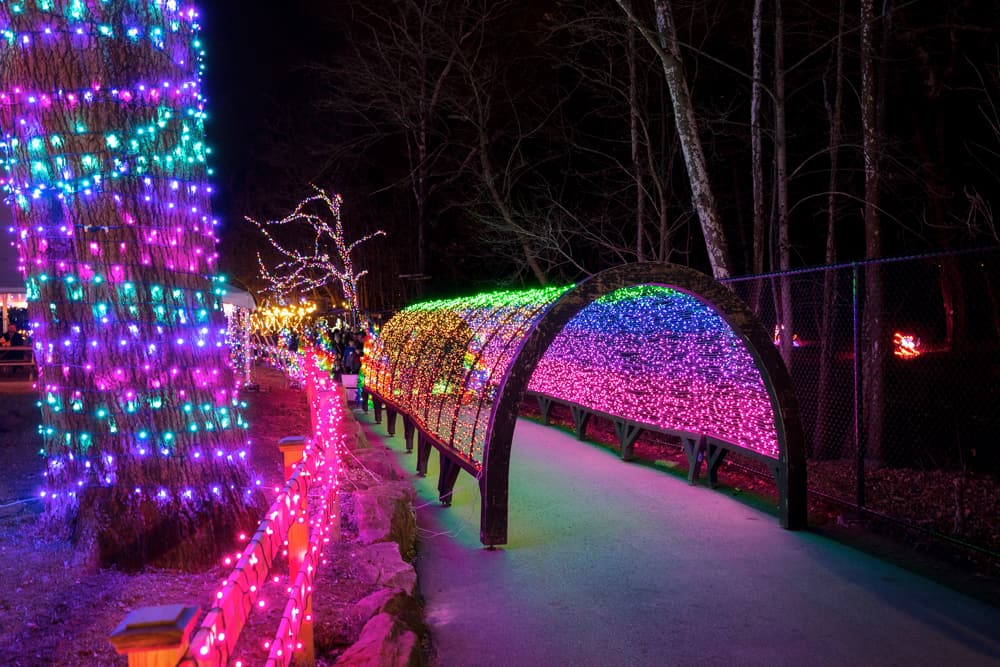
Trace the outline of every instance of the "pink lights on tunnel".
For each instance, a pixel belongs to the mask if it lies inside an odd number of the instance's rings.
[[[741,339],[712,307],[685,293],[655,284],[620,289],[592,303],[574,317],[551,344],[533,373],[527,390],[659,430],[702,435],[775,459],[780,455],[771,400],[758,367]],[[366,386],[410,415],[419,425],[476,467],[481,467],[488,422],[499,385],[510,368],[521,341],[566,288],[497,293],[415,305],[392,318],[372,342],[365,358]]]
[[[531,378],[528,389],[588,408],[667,431],[682,431],[724,441],[772,458],[778,458],[779,451],[770,399],[757,366],[741,340],[714,310],[688,294],[660,286],[641,286],[619,290],[591,304],[569,322],[546,352]]]

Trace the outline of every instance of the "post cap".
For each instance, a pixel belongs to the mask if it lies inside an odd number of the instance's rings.
[[[293,436],[289,436],[279,439],[278,444],[279,448],[283,450],[285,449],[300,448],[304,447],[309,443],[309,438],[304,435],[297,435]]]
[[[188,606],[180,604],[145,607],[131,611],[112,633],[109,640],[120,655],[139,650],[180,648],[184,644],[194,627],[200,610],[197,606]]]

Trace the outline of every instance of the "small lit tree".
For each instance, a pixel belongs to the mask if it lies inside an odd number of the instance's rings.
[[[247,439],[225,346],[226,329],[215,274],[216,221],[211,217],[203,127],[205,106],[200,91],[201,48],[197,10],[170,0],[117,0],[108,3],[71,0],[0,2],[0,127],[5,189],[14,206],[17,241],[29,296],[47,464],[45,497],[47,516],[72,526],[79,550],[103,563],[193,566],[212,561],[232,543],[238,530],[254,525],[258,498],[243,449]]]
[[[367,273],[367,269],[356,273],[351,255],[356,247],[372,238],[385,235],[381,230],[366,235],[350,243],[346,241],[341,212],[342,197],[338,194],[330,196],[321,188],[313,186],[317,193],[300,202],[292,213],[281,219],[261,223],[249,217],[245,218],[257,226],[277,251],[282,260],[270,270],[260,258],[261,275],[270,285],[269,290],[280,298],[293,293],[300,293],[325,287],[333,280],[339,283],[350,310],[352,322],[357,322],[359,308],[357,292],[358,281]],[[312,246],[302,249],[292,247],[276,239],[266,227],[284,225],[305,225],[311,230]]]

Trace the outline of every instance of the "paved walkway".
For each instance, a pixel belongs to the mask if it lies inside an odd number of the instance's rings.
[[[436,500],[437,456],[432,453],[429,477],[418,480],[420,541],[417,568],[435,649],[442,667],[613,665],[878,665],[968,667],[1000,664],[1000,611],[918,576],[814,534],[780,530],[776,518],[716,492],[642,465],[622,463],[612,452],[577,441],[563,431],[520,420],[512,449],[509,545],[489,552],[478,541],[479,502],[475,480],[463,473],[459,479],[452,508],[441,508]],[[401,434],[387,439],[383,425],[370,426],[371,413],[362,418],[370,435],[396,450],[405,470],[413,471],[415,454],[405,455]]]

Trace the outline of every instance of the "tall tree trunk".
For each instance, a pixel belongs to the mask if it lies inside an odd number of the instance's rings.
[[[784,82],[784,53],[782,9],[781,0],[775,0],[775,33],[774,38],[775,76],[775,158],[776,166],[775,183],[777,202],[777,225],[779,270],[787,273],[791,267],[791,250],[789,224],[787,172]],[[780,345],[781,355],[790,373],[792,368],[792,354],[795,331],[790,276],[783,275],[779,278],[780,294],[780,324],[783,328]]]
[[[719,280],[730,276],[729,252],[721,220],[716,207],[706,163],[700,139],[697,120],[684,71],[672,15],[672,9],[668,0],[653,0],[657,29],[655,33],[644,29],[632,9],[630,0],[617,0],[630,19],[641,31],[660,58],[670,93],[678,132],[691,186],[693,203],[698,214],[713,275]]]
[[[636,189],[636,207],[635,211],[636,219],[636,244],[635,249],[637,262],[644,262],[643,239],[645,197],[642,159],[640,154],[641,148],[640,142],[637,75],[635,44],[635,28],[630,23],[628,27],[627,50],[627,56],[629,76],[628,88],[630,117],[630,135],[632,164]]]
[[[0,4],[0,22],[19,35],[37,35],[40,24],[54,28],[47,38],[0,50],[0,80],[19,83],[21,92],[0,106],[0,126],[17,141],[8,143],[9,192],[13,197],[38,365],[47,471],[46,516],[74,527],[79,550],[104,562],[133,567],[145,563],[192,567],[213,562],[232,545],[238,531],[255,525],[258,499],[242,448],[246,442],[225,343],[225,322],[210,277],[214,270],[216,239],[209,204],[203,133],[203,101],[199,92],[197,16],[154,0],[88,4],[57,0],[44,12],[33,4]],[[151,27],[173,25],[178,29],[158,34]],[[139,25],[141,38],[132,39],[128,32]],[[69,27],[87,26],[82,35]]]
[[[812,442],[813,454],[828,458],[839,458],[842,440],[831,436],[829,400],[830,369],[833,363],[833,334],[836,325],[837,271],[828,268],[824,273],[823,286],[823,304],[820,327],[820,343],[819,378],[817,389],[817,413]],[[844,58],[843,51],[843,37],[846,13],[846,0],[840,0],[839,4],[834,59],[834,92],[832,101],[827,97],[827,113],[829,121],[829,139],[830,169],[828,187],[827,223],[824,260],[828,266],[836,263],[836,222],[837,216],[836,195],[839,178],[839,149],[842,131],[843,73]]]
[[[422,277],[426,272],[426,215],[428,199],[428,129],[429,117],[433,110],[434,101],[427,102],[429,97],[427,89],[429,70],[426,57],[420,57],[419,63],[421,68],[419,81],[420,91],[417,103],[418,117],[418,148],[416,172],[413,177],[417,210],[417,273]],[[422,292],[424,280],[417,280],[418,290]],[[420,30],[419,39],[423,42],[424,31]],[[424,25],[425,14],[421,14],[421,25]]]
[[[678,132],[692,190],[693,202],[699,217],[713,274],[717,280],[730,277],[730,263],[728,246],[712,190],[706,162],[700,140],[697,118],[690,95],[673,21],[672,8],[668,0],[654,0],[661,59],[665,75],[671,95]]]
[[[753,76],[751,95],[750,120],[751,128],[751,159],[753,226],[752,235],[752,272],[758,276],[765,272],[766,242],[766,234],[764,189],[763,143],[761,121],[761,102],[763,87],[763,49],[762,45],[763,33],[763,0],[755,0],[752,21],[753,62],[752,66]],[[756,312],[760,312],[761,299],[764,283],[762,278],[756,278],[752,283],[749,299],[751,308]]]
[[[647,126],[643,125],[647,170],[656,193],[658,209],[658,242],[654,244],[656,260],[662,262],[669,261],[672,253],[672,245],[668,204],[668,189],[672,179],[673,168],[676,145],[669,130],[670,123],[665,113],[661,116],[662,130],[659,134],[661,141],[660,151],[664,168],[664,173],[660,174],[656,167],[653,142],[649,134]],[[668,138],[671,145],[667,148]]]
[[[876,461],[883,460],[882,444],[885,403],[885,365],[887,358],[887,343],[885,334],[882,271],[878,264],[870,264],[864,269],[865,293],[862,322],[862,401],[865,411],[863,422],[864,444],[866,457]],[[879,145],[880,141],[878,83],[875,79],[876,48],[874,35],[876,20],[873,0],[861,0],[861,32],[860,47],[861,69],[861,110],[863,139],[862,143],[865,189],[864,221],[866,258],[875,259],[881,256],[881,230],[879,208],[880,177]]]
[[[946,327],[946,346],[949,351],[961,352],[967,349],[967,336],[966,331],[967,315],[963,285],[957,257],[950,255],[942,258],[942,264],[940,278],[940,288]]]
[[[764,179],[763,156],[763,147],[761,121],[761,106],[763,69],[762,60],[762,8],[763,0],[754,0],[752,31],[753,35],[753,76],[750,112],[751,134],[751,159],[753,210],[753,257],[752,264],[753,274],[764,274],[766,249],[765,236]]]
[[[416,222],[417,232],[417,275],[423,277],[426,273],[426,236],[428,195],[427,190],[427,134],[426,119],[421,117],[420,137],[417,172],[414,179],[414,190],[417,218]],[[423,280],[417,280],[418,292],[423,292]]]

